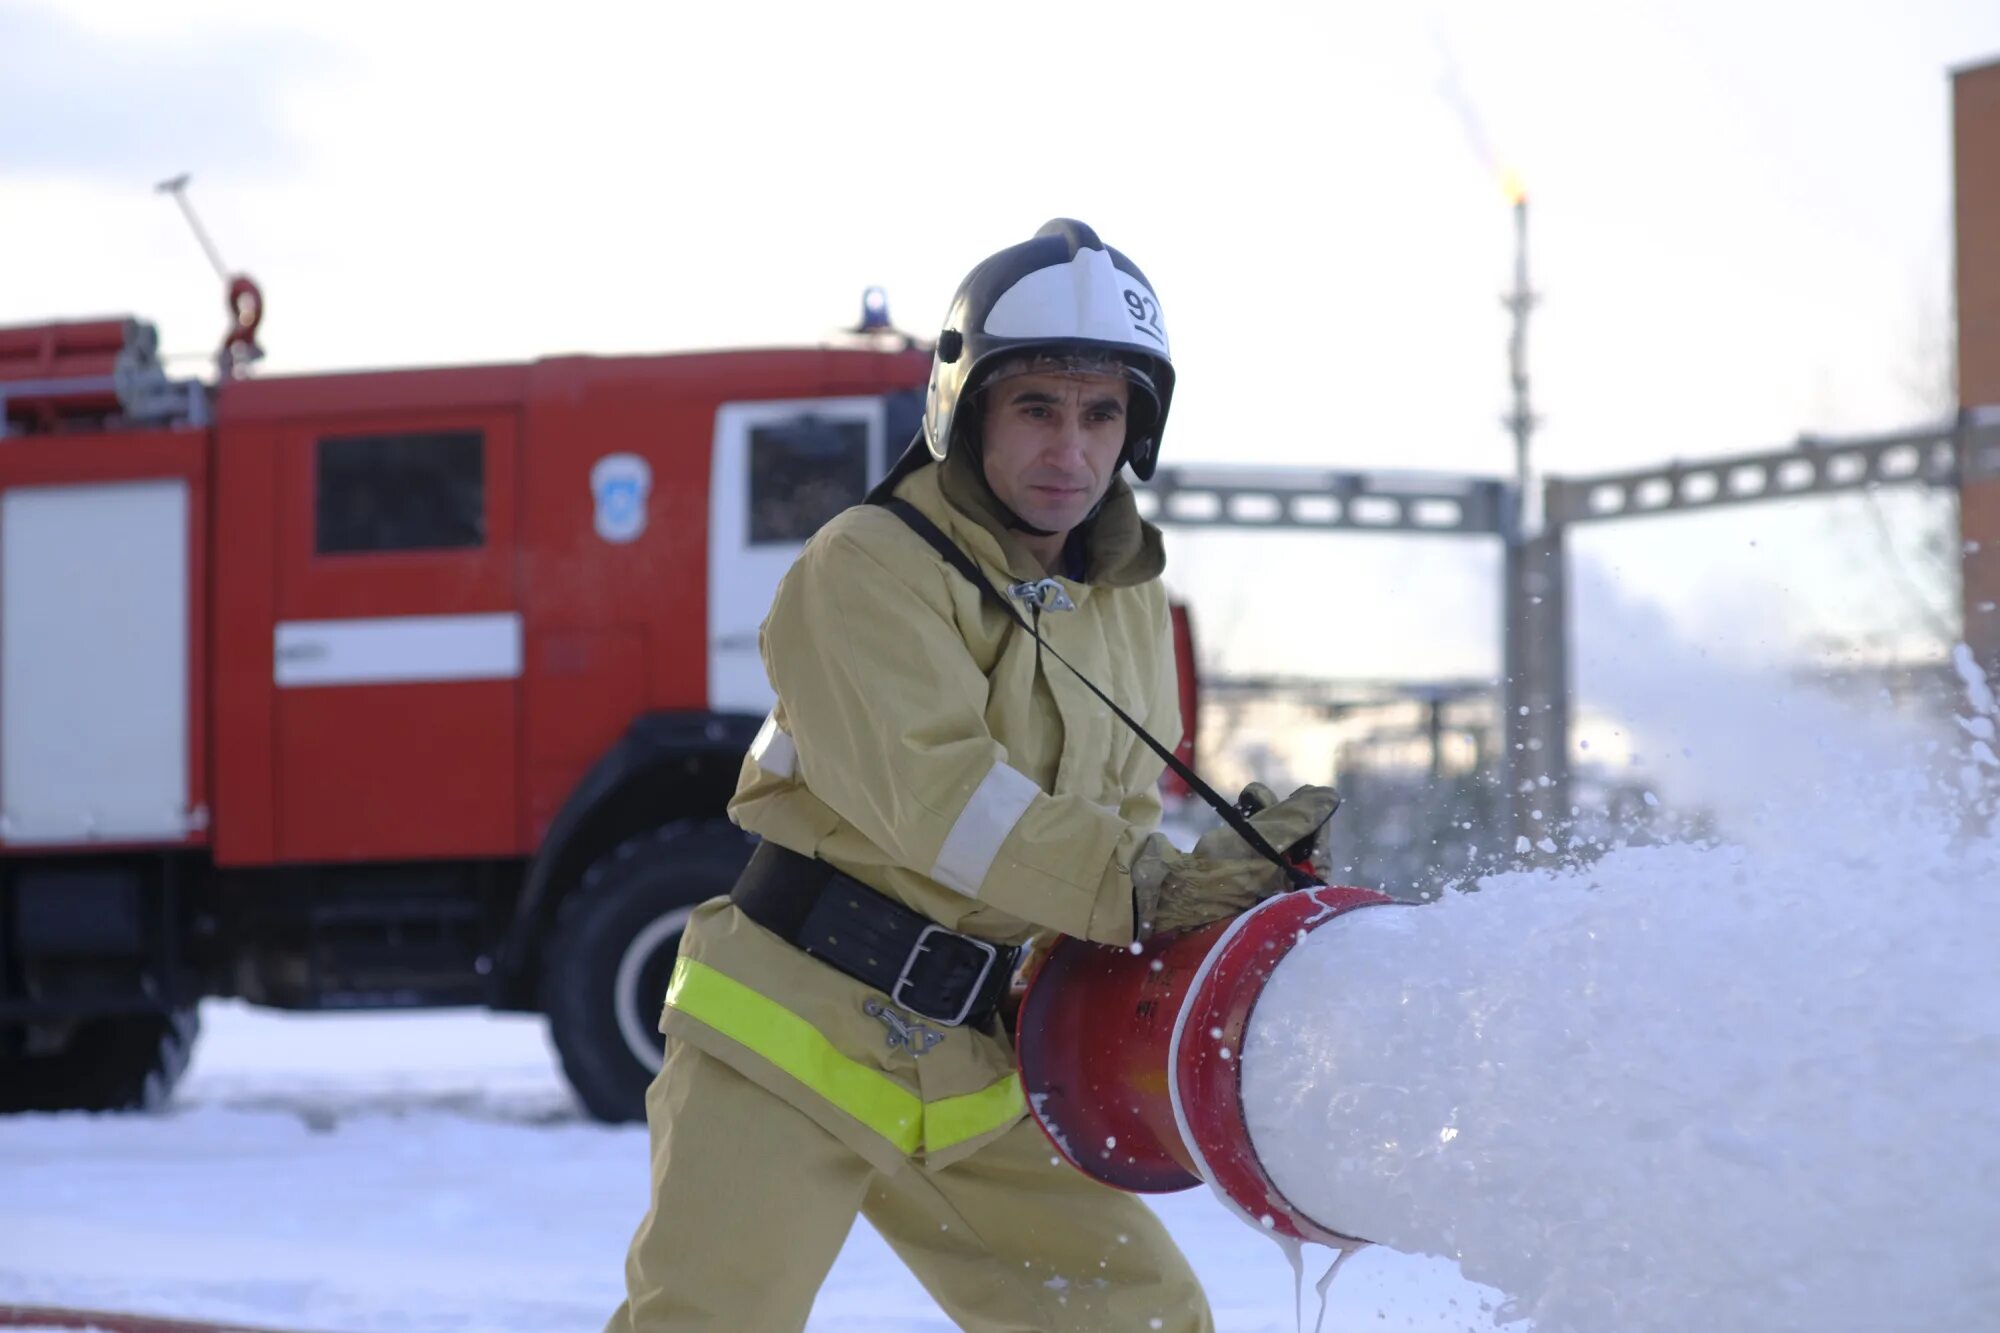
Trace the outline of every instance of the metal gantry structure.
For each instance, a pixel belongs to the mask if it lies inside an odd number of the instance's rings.
[[[1316,529],[1330,531],[1414,532],[1442,535],[1490,535],[1502,532],[1511,489],[1504,480],[1467,475],[1281,467],[1182,467],[1160,467],[1150,483],[1140,488],[1141,506],[1153,521],[1189,527]]]
[[[1802,437],[1789,448],[1577,477],[1548,477],[1531,497],[1515,482],[1486,476],[1285,467],[1177,467],[1160,469],[1140,494],[1142,511],[1157,524],[1194,528],[1344,531],[1496,538],[1504,544],[1501,611],[1502,779],[1516,848],[1557,848],[1569,800],[1570,645],[1567,534],[1571,526],[1902,486],[1957,487],[1967,481],[2000,478],[2000,407],[1965,410],[1952,422],[1890,434],[1847,438]],[[1521,516],[1538,508],[1541,521],[1530,528]]]

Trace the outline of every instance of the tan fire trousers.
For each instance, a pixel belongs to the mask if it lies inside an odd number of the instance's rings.
[[[987,1147],[935,1173],[913,1165],[881,1174],[797,1109],[686,1043],[670,1042],[668,1061],[648,1093],[653,1179],[653,1204],[636,1232],[626,1263],[628,1293],[605,1333],[785,1333],[801,1329],[858,1213],[866,1217],[951,1318],[971,1333],[1214,1332],[1208,1305],[1184,1258],[1149,1207],[1056,1161],[1041,1131],[1025,1120]]]

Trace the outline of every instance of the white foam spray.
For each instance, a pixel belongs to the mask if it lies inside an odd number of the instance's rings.
[[[1259,1001],[1243,1054],[1244,1097],[1256,1150],[1283,1192],[1326,1225],[1407,1251],[1454,1256],[1467,1276],[1510,1293],[1502,1318],[1531,1317],[1543,1333],[1663,1333],[1697,1328],[1871,1333],[2000,1327],[2000,843],[1992,812],[1994,698],[1961,654],[1966,706],[1953,744],[1906,732],[1769,679],[1652,648],[1659,676],[1627,673],[1625,707],[1644,711],[1666,694],[1690,706],[1652,712],[1653,730],[1672,733],[1684,780],[1723,812],[1726,842],[1613,850],[1587,867],[1498,875],[1431,905],[1359,909],[1309,935],[1277,970]]]

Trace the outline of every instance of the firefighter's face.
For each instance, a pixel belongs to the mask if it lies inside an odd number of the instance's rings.
[[[983,451],[985,474],[993,492],[1028,524],[1063,535],[1076,526],[1101,499],[1115,474],[1125,441],[1129,387],[1122,378],[1109,375],[1062,373],[1025,373],[1004,378],[984,392]]]

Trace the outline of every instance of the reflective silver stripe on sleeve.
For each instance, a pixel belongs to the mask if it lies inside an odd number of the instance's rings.
[[[962,894],[976,897],[1004,842],[1041,790],[1033,780],[1002,762],[996,762],[979,784],[949,832],[930,873],[933,879]]]
[[[795,776],[797,764],[796,747],[791,737],[778,727],[774,713],[768,716],[750,747],[750,757],[758,766],[774,776],[788,779]]]

